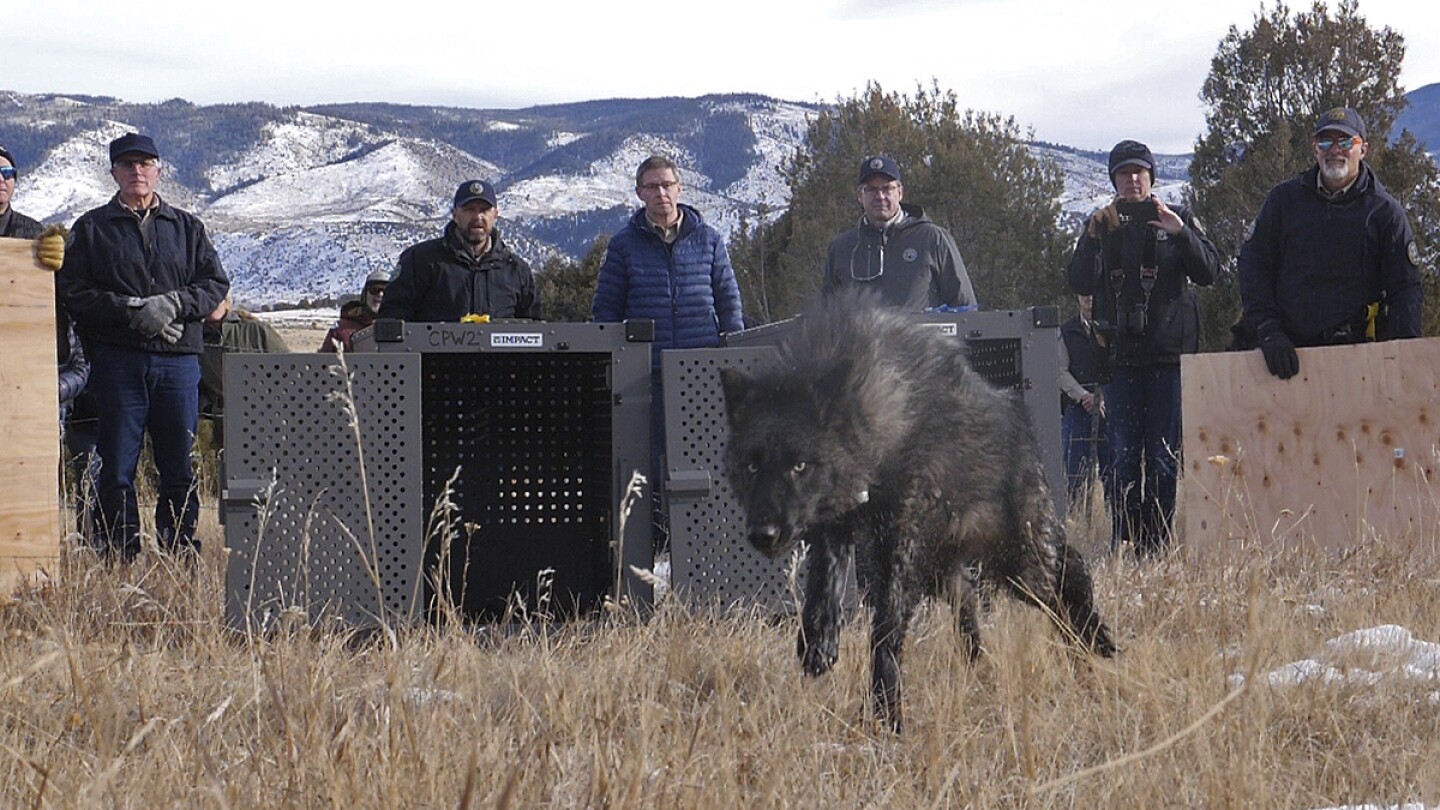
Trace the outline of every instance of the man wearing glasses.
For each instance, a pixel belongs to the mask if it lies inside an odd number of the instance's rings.
[[[1405,210],[1385,189],[1367,163],[1366,125],[1355,109],[1341,107],[1325,112],[1317,122],[1312,141],[1316,165],[1275,187],[1264,202],[1237,260],[1244,322],[1255,329],[1268,371],[1284,380],[1300,371],[1296,347],[1329,345],[1419,336],[1421,325],[1421,287],[1419,279],[1419,255]]]
[[[43,228],[37,221],[14,210],[11,205],[15,189],[18,172],[13,156],[4,146],[0,146],[0,237],[31,239],[38,238]]]
[[[929,219],[918,205],[902,204],[904,191],[899,168],[893,157],[883,155],[867,157],[860,163],[857,196],[863,212],[856,227],[838,236],[829,244],[821,291],[828,295],[850,284],[875,290],[883,303],[915,312],[943,306],[959,309],[973,309],[977,304],[968,274],[955,242],[950,233]]]
[[[629,319],[653,320],[651,437],[656,549],[664,547],[667,540],[659,496],[660,462],[664,449],[663,402],[659,369],[661,350],[716,347],[722,333],[744,329],[740,292],[723,237],[702,219],[699,210],[679,202],[683,188],[676,164],[664,156],[650,156],[637,168],[635,192],[643,205],[635,210],[625,227],[610,240],[599,274],[591,311],[596,322],[619,322]]]
[[[142,445],[148,429],[160,482],[155,517],[158,544],[161,552],[199,553],[199,544],[194,536],[199,500],[190,458],[197,423],[203,322],[229,292],[229,281],[200,219],[163,201],[156,191],[161,171],[158,151],[150,136],[130,132],[109,143],[111,175],[120,190],[106,205],[88,211],[76,221],[56,285],[80,333],[93,366],[89,386],[98,407],[99,506],[95,514],[95,536],[102,555],[128,563],[141,551],[135,477]]]

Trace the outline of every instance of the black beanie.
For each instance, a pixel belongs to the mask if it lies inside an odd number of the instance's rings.
[[[1155,181],[1155,162],[1149,147],[1142,143],[1134,140],[1123,140],[1115,145],[1110,152],[1108,160],[1108,173],[1113,185],[1115,172],[1126,165],[1142,165],[1149,171],[1152,186]]]

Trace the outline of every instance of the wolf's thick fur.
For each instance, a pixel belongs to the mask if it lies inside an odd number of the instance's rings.
[[[942,596],[950,601],[972,658],[981,650],[969,568],[1048,611],[1072,638],[1104,657],[1115,654],[1114,644],[1093,603],[1091,579],[1082,557],[1067,544],[1042,473],[1037,445],[1020,398],[990,385],[968,366],[956,341],[897,312],[845,295],[803,318],[781,347],[778,361],[751,374],[734,368],[721,372],[731,426],[725,465],[733,489],[747,517],[750,543],[771,557],[787,553],[799,539],[808,542],[807,577],[798,650],[805,673],[818,676],[832,668],[837,656],[845,556],[853,548],[861,587],[872,612],[872,687],[877,712],[899,729],[901,721],[899,670],[906,628],[921,597]]]

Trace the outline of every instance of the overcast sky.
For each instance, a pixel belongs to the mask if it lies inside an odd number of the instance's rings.
[[[299,0],[214,4],[201,0],[156,0],[136,5],[88,0],[7,0],[0,18],[5,56],[0,89],[104,95],[140,102],[180,97],[201,104],[261,100],[279,105],[363,101],[506,108],[591,99],[755,92],[791,100],[825,102],[852,95],[872,79],[888,90],[913,91],[918,82],[954,90],[964,107],[1011,115],[1043,140],[1104,150],[1123,137],[1145,140],[1158,152],[1189,152],[1204,123],[1198,95],[1218,43],[1232,24],[1246,31],[1263,6],[1256,0],[1202,0],[1125,5],[1067,0],[745,0],[640,4],[629,0],[512,0],[460,3],[427,0],[369,3]],[[1360,0],[1360,12],[1373,27],[1389,26],[1406,36],[1407,54],[1402,82],[1409,91],[1440,80],[1440,7],[1425,0]]]

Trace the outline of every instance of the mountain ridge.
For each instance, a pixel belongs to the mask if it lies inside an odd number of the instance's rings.
[[[105,159],[106,143],[126,130],[155,134],[166,166],[161,196],[202,216],[230,274],[238,303],[250,306],[348,294],[374,269],[390,269],[402,248],[440,233],[456,183],[475,176],[490,179],[498,190],[503,238],[538,267],[551,255],[581,256],[599,235],[618,231],[634,207],[633,168],[650,153],[670,154],[684,167],[687,197],[722,233],[783,211],[789,201],[782,168],[803,144],[809,118],[823,107],[747,93],[651,99],[602,99],[506,110],[392,104],[380,102],[278,107],[261,102],[198,106],[182,99],[139,105],[109,97],[0,91],[0,138],[22,166],[15,207],[40,220],[67,222],[114,194]],[[1082,215],[1110,193],[1103,152],[1038,142],[1030,147],[1056,160],[1066,176],[1060,203],[1069,216]],[[1412,92],[1415,103],[1396,125],[1410,127],[1423,142],[1440,143],[1440,84]],[[1187,184],[1189,155],[1159,155],[1157,193],[1178,200]]]

